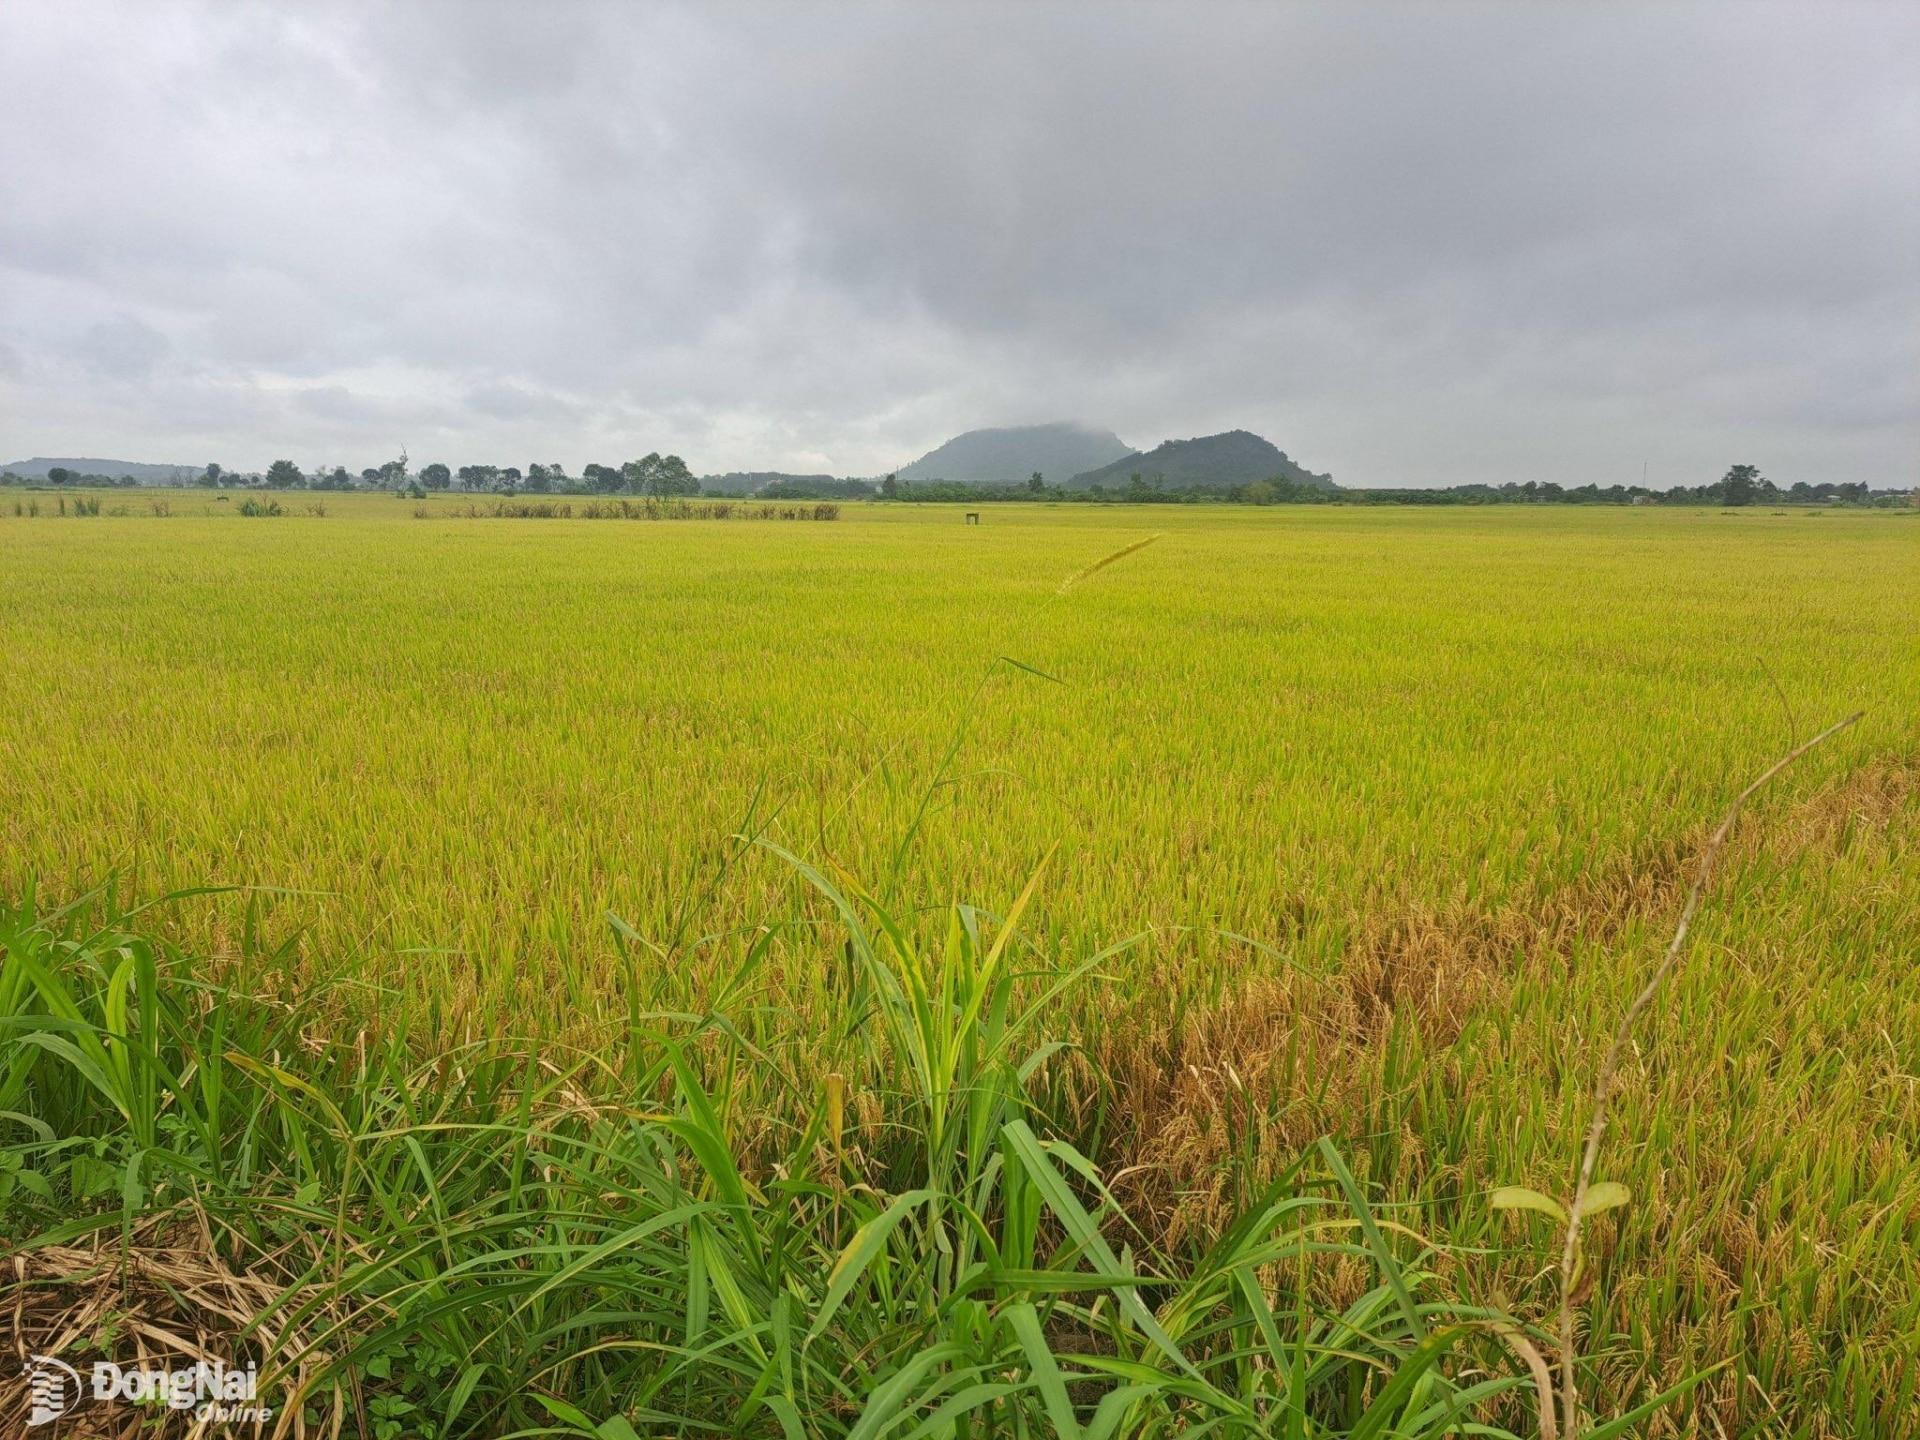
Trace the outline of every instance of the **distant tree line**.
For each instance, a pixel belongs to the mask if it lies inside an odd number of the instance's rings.
[[[1754,505],[1920,505],[1920,491],[1872,490],[1866,483],[1799,483],[1779,488],[1751,464],[1735,464],[1714,484],[1656,490],[1636,485],[1566,487],[1550,482],[1470,484],[1438,488],[1352,489],[1300,483],[1281,475],[1225,487],[1171,487],[1135,471],[1124,486],[1071,489],[1048,484],[1039,471],[1023,482],[902,481],[892,473],[879,480],[791,477],[764,484],[754,493],[769,499],[876,499],[911,503],[1242,504],[1304,504],[1457,506],[1514,504],[1747,506]],[[690,496],[701,494],[701,484],[680,456],[656,453],[616,466],[589,463],[576,478],[559,463],[514,466],[424,464],[415,470],[406,454],[354,474],[340,466],[303,471],[293,460],[275,460],[264,473],[235,473],[211,462],[190,482],[203,487],[386,491],[417,496],[448,490],[488,494]],[[57,488],[133,487],[135,477],[84,474],[57,465],[47,472],[46,483]],[[0,472],[0,486],[39,484],[10,472]]]
[[[111,488],[135,487],[141,483],[133,475],[112,476],[77,472],[67,468],[55,466],[48,470],[45,483],[58,487]],[[8,471],[0,474],[0,485],[29,485],[37,482]]]
[[[664,497],[699,495],[700,483],[680,456],[655,452],[617,467],[590,463],[578,478],[569,475],[562,464],[532,463],[525,472],[513,466],[465,465],[456,470],[436,461],[413,468],[407,454],[353,474],[341,466],[304,471],[296,462],[280,458],[260,473],[233,472],[211,462],[189,482],[207,488],[303,489],[324,491],[383,490],[414,494],[453,490],[511,495],[517,493],[605,495],[625,494]],[[113,477],[80,473],[58,466],[50,468],[46,483],[59,487],[133,486],[139,483],[131,476]],[[0,475],[0,484],[21,485],[40,483],[9,472]]]
[[[825,478],[815,479],[776,480],[760,486],[754,493],[761,497],[771,499],[827,499],[872,497],[877,491],[876,483],[870,480]]]
[[[1748,464],[1732,466],[1720,482],[1696,487],[1678,486],[1662,491],[1636,485],[1566,487],[1550,482],[1462,485],[1442,488],[1352,489],[1301,484],[1281,475],[1228,487],[1169,487],[1132,473],[1126,486],[1069,490],[1047,485],[1037,472],[1024,484],[980,484],[938,480],[910,482],[889,474],[877,488],[882,499],[924,503],[1062,502],[1096,504],[1301,504],[1461,506],[1510,504],[1747,506],[1752,505],[1810,504],[1897,505],[1919,502],[1909,490],[1873,491],[1866,483],[1796,483],[1782,490]]]

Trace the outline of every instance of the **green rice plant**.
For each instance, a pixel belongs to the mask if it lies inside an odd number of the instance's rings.
[[[1588,1261],[1581,1239],[1585,1219],[1631,1203],[1631,1190],[1617,1181],[1596,1181],[1595,1172],[1606,1131],[1610,1100],[1635,1027],[1681,959],[1703,896],[1718,867],[1726,842],[1747,803],[1775,777],[1811,750],[1864,718],[1858,711],[1791,749],[1737,795],[1705,846],[1671,938],[1660,961],[1621,1018],[1594,1080],[1589,1122],[1572,1197],[1565,1206],[1525,1186],[1502,1186],[1489,1197],[1494,1209],[1532,1211],[1548,1215],[1562,1227],[1563,1242],[1559,1268],[1558,1338],[1560,1355],[1559,1422],[1556,1428],[1546,1388],[1542,1387],[1541,1433],[1544,1440],[1553,1440],[1559,1429],[1571,1437],[1581,1435],[1584,1416],[1579,1397],[1576,1321],[1580,1281],[1586,1276]]]
[[[1590,1119],[1579,1085],[1667,943],[1710,818],[1786,735],[1782,712],[1866,705],[1871,718],[1808,759],[1733,839],[1692,947],[1636,1030],[1610,1110],[1618,1145],[1605,1172],[1635,1199],[1593,1219],[1581,1391],[1615,1414],[1733,1356],[1680,1403],[1679,1428],[1911,1435],[1920,1322],[1920,989],[1911,980],[1920,927],[1920,657],[1909,618],[1920,531],[1904,516],[1505,508],[1461,515],[1308,507],[1156,509],[1157,541],[1060,594],[1061,581],[1147,532],[1125,507],[1025,507],[978,531],[938,508],[846,506],[835,525],[427,525],[380,497],[341,495],[327,527],[233,527],[196,513],[161,526],[0,527],[0,894],[74,899],[113,874],[139,899],[213,879],[248,896],[185,899],[132,928],[191,957],[194,980],[255,998],[226,1021],[298,999],[304,1027],[234,1051],[345,1066],[360,1034],[397,1091],[427,1055],[508,1051],[592,1101],[583,1056],[636,1085],[660,1058],[643,1031],[672,1029],[757,1185],[787,1157],[837,1074],[845,1149],[867,1184],[904,1194],[924,1155],[889,1138],[912,1104],[859,958],[822,941],[839,912],[773,852],[724,839],[759,794],[766,839],[834,874],[871,876],[889,912],[910,917],[916,895],[1013,897],[1044,853],[1059,850],[1021,922],[1045,955],[1092,955],[1118,934],[1144,937],[1059,993],[1035,1024],[1067,1044],[1027,1082],[1035,1134],[1090,1155],[1149,1249],[1184,1274],[1298,1155],[1326,1134],[1384,1217],[1418,1217],[1441,1293],[1507,1296],[1518,1314],[1550,1314],[1558,1288],[1486,1198],[1512,1181],[1555,1195]],[[291,1106],[226,1066],[288,1155]],[[68,1204],[70,1147],[23,1163]],[[121,1183],[93,1137],[79,1171],[99,1201]],[[344,1162],[338,1126],[300,1128],[319,1170]],[[34,1084],[96,1094],[42,1048]],[[148,1199],[186,1181],[156,1160]]]

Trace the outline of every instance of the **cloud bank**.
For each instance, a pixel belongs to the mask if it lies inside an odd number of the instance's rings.
[[[407,447],[416,460],[582,463],[674,449],[702,472],[765,468],[869,474],[900,465],[960,429],[1072,418],[1114,428],[1136,446],[1243,425],[1349,485],[1512,481],[1703,483],[1740,459],[1778,479],[1909,484],[1920,476],[1920,10],[1892,5],[1648,7],[810,6],[803,7],[67,5],[0,11],[0,451],[259,466],[276,457],[358,468]]]

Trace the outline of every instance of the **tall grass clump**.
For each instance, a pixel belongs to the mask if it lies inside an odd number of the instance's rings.
[[[1538,1406],[1538,1378],[1513,1357],[1533,1346],[1506,1315],[1454,1299],[1436,1282],[1431,1245],[1371,1201],[1331,1144],[1303,1149],[1204,1252],[1181,1261],[1129,1225],[1095,1160],[1054,1134],[1034,1086],[1061,1050],[1034,1029],[1048,994],[1107,958],[1064,972],[1041,965],[1017,928],[1034,886],[1001,918],[956,905],[925,933],[859,891],[800,865],[841,922],[851,993],[840,1020],[865,1034],[869,1063],[852,1074],[809,1074],[748,1043],[724,1013],[634,1014],[625,1044],[569,1064],[500,1044],[433,1053],[421,1034],[325,1034],[321,1011],[205,975],[101,897],[42,914],[31,895],[0,915],[0,1078],[13,1310],[24,1342],[85,1360],[100,1350],[255,1359],[284,1433],[402,1436],[724,1434],[784,1436],[1069,1435],[1384,1436],[1503,1435]],[[757,1154],[742,1144],[735,1076],[743,1066],[771,1067],[808,1097],[798,1124]],[[1591,1435],[1621,1434],[1646,1408]]]

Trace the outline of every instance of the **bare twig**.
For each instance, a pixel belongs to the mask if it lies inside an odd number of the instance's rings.
[[[1575,1310],[1574,1283],[1582,1218],[1607,1122],[1607,1111],[1615,1080],[1634,1027],[1680,959],[1703,895],[1714,875],[1728,836],[1748,800],[1772,779],[1816,746],[1860,720],[1865,712],[1856,712],[1795,748],[1771,766],[1736,797],[1702,853],[1699,868],[1662,961],[1621,1020],[1595,1081],[1592,1119],[1586,1141],[1573,1202],[1568,1213],[1561,1265],[1560,1350],[1562,1373],[1562,1431],[1570,1440],[1577,1435],[1579,1414],[1574,1343]]]

